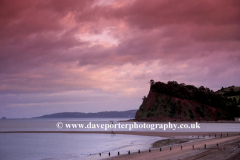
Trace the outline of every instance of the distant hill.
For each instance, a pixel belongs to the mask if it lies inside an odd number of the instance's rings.
[[[225,88],[223,87],[219,90],[215,92],[221,94],[222,94],[222,95],[229,92],[236,92],[236,93],[240,91],[240,87],[238,86],[230,86]]]
[[[240,106],[240,87],[236,86],[237,87],[233,86],[229,86],[231,87],[223,88],[223,86],[220,90],[216,91],[216,93],[220,94],[230,99],[232,99],[232,101],[237,102]]]
[[[202,86],[198,88],[192,85],[187,85],[183,83],[179,84],[175,81],[170,81],[166,84],[162,82],[154,82],[154,80],[150,80],[150,90],[147,97],[144,96],[142,104],[136,114],[135,119],[141,121],[202,121],[225,120],[232,120],[236,117],[240,117],[240,109],[237,104],[237,102],[221,94],[214,92],[208,88]]]
[[[129,110],[127,111],[109,111],[93,113],[89,113],[75,112],[64,112],[52,114],[40,116],[41,117],[33,117],[36,118],[134,118],[137,110]]]

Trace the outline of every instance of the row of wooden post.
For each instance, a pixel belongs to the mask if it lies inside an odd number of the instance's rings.
[[[217,136],[215,133],[215,138]],[[228,134],[227,132],[227,136],[228,138]],[[205,137],[205,135],[202,136]],[[222,138],[222,133],[221,136]],[[239,134],[240,136],[240,133]],[[198,136],[199,138],[199,135]],[[210,138],[210,135],[209,136]],[[192,137],[193,137],[193,136],[192,135]]]
[[[204,144],[204,148],[206,149],[206,144]],[[181,144],[181,149],[182,151],[183,147]],[[192,149],[194,149],[194,145],[192,145]],[[118,150],[118,155],[120,155],[120,152]],[[216,146],[218,147],[219,146],[218,142]],[[162,150],[162,148],[160,148],[160,153]],[[128,154],[130,154],[130,150],[129,149]],[[172,147],[170,147],[170,150],[172,150]],[[149,149],[149,152],[151,152],[151,149]],[[140,153],[140,150],[138,150],[138,153]],[[101,156],[101,153],[98,154]],[[109,155],[110,157],[110,153],[109,151]]]
[[[181,144],[181,149],[182,151],[183,147]],[[219,146],[218,142],[216,146],[218,147]],[[204,148],[206,148],[206,144],[205,143]],[[192,149],[194,149],[194,145],[193,144]],[[128,154],[130,154],[130,150],[129,149]],[[170,150],[172,150],[172,147],[170,147]],[[151,152],[151,149],[149,149],[149,152]],[[140,150],[138,150],[138,153],[140,153]],[[120,155],[120,152],[118,152],[118,155]],[[101,153],[98,154],[101,156]],[[228,134],[227,132],[227,136],[228,138]],[[161,151],[162,151],[161,147],[160,150]],[[110,153],[109,151],[109,155],[110,157]],[[205,135],[202,136],[205,137]],[[216,138],[216,133],[215,136]],[[222,138],[222,133],[221,136]],[[240,133],[239,134],[240,136]],[[199,135],[198,136],[199,138]],[[209,136],[210,138],[210,135]]]

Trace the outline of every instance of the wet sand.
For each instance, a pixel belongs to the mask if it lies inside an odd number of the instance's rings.
[[[147,160],[145,159],[152,160],[160,159],[163,160],[176,160],[174,159],[189,160],[195,159],[202,160],[238,160],[240,159],[239,154],[240,156],[240,149],[238,146],[240,142],[240,135],[232,134],[230,135],[232,136],[225,137],[221,137],[209,139],[202,139],[192,142],[183,143],[182,146],[182,151],[181,148],[181,144],[176,144],[161,148],[161,152],[159,148],[150,150],[152,152],[146,151],[139,153],[133,153],[129,155],[120,155],[122,156],[108,158],[108,160],[123,160],[127,159],[136,160]],[[163,142],[167,140],[162,140]],[[206,143],[206,147],[205,149],[205,145]],[[193,150],[193,146],[194,144],[194,148]],[[170,149],[171,146],[171,151]]]

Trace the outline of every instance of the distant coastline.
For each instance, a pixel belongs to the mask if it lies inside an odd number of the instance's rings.
[[[128,110],[126,111],[109,111],[93,113],[89,113],[75,112],[65,112],[57,113],[46,115],[45,115],[38,117],[32,117],[35,118],[134,118],[137,111],[138,110]]]

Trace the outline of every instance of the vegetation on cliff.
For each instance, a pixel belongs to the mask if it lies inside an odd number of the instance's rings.
[[[150,80],[150,89],[149,93],[147,97],[143,97],[143,102],[136,114],[135,118],[136,120],[157,121],[184,121],[199,120],[197,121],[206,120],[231,120],[235,117],[240,116],[240,108],[237,107],[237,102],[222,95],[214,92],[208,88],[202,86],[198,88],[192,85],[187,85],[183,83],[179,84],[175,81],[170,81],[166,84],[162,82],[154,82],[154,80]]]

